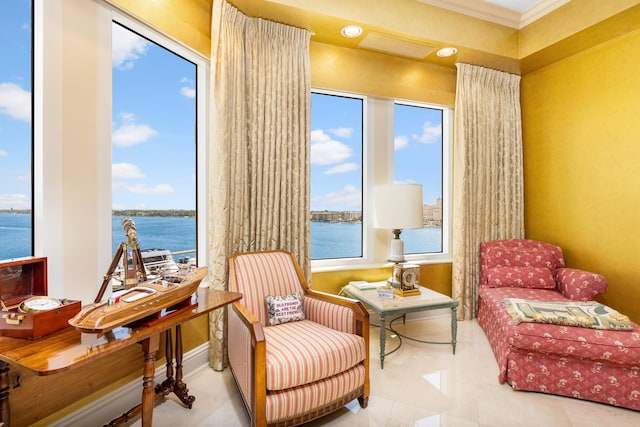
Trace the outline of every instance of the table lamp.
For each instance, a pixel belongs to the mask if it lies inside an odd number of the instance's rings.
[[[379,185],[374,187],[374,208],[373,227],[378,228],[391,229],[394,237],[391,241],[390,250],[388,261],[395,262],[404,262],[404,243],[400,238],[401,230],[408,228],[422,228],[424,224],[423,219],[423,210],[422,185],[418,184],[389,184],[387,185]]]

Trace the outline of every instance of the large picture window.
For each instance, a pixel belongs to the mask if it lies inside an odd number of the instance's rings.
[[[363,256],[362,189],[363,141],[363,99],[327,93],[312,93],[311,100],[312,109],[311,122],[311,244],[310,250],[312,259],[356,258]]]
[[[0,248],[0,260],[6,259],[33,255],[32,187],[33,141],[32,99],[33,87],[32,81],[33,41],[33,19],[32,2],[27,0],[0,1],[0,46],[2,54],[2,66],[0,66]]]
[[[365,97],[335,92],[314,91],[311,96],[311,258],[313,267],[362,265],[379,263],[387,259],[391,234],[388,230],[381,231],[373,227],[370,196],[376,183],[421,183],[423,190],[423,228],[402,230],[406,258],[411,261],[449,259],[449,204],[450,169],[448,165],[451,137],[449,108],[422,103]]]
[[[158,249],[172,254],[176,262],[191,260],[196,261],[196,168],[197,66],[177,53],[114,21],[112,28],[112,199],[113,215],[112,220],[113,252],[125,238],[121,224],[122,217],[127,216],[134,218],[143,255],[147,250],[150,256],[160,256]]]
[[[423,218],[424,226],[420,229],[407,229],[402,232],[405,254],[442,253],[442,210],[443,158],[442,142],[443,132],[443,110],[416,105],[405,104],[396,102],[394,106],[394,182],[399,183],[417,183],[422,185],[423,193]]]

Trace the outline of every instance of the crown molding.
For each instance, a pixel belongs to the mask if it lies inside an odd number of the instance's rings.
[[[522,13],[494,4],[489,1],[467,0],[417,0],[417,1],[437,7],[467,15],[476,18],[517,29],[520,29],[570,1],[571,0],[541,0],[534,6]]]

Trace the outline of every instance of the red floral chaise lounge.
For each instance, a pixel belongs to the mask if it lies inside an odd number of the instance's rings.
[[[570,302],[589,301],[606,290],[607,282],[602,276],[579,270],[566,268],[561,247],[532,240],[510,239],[483,243],[480,249],[480,282],[477,320],[487,335],[500,369],[498,381],[508,383],[516,390],[536,391],[604,403],[640,411],[640,328],[634,322],[627,322],[626,329],[615,330],[532,322],[517,322],[505,307],[510,298],[548,302]]]

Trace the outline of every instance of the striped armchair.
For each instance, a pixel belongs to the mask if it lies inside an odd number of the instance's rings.
[[[286,251],[264,251],[259,252],[235,253],[229,259],[229,285],[231,290],[243,293],[243,298],[230,308],[228,324],[229,346],[228,352],[230,368],[250,417],[252,426],[292,426],[307,422],[339,409],[357,397],[362,408],[367,407],[369,391],[369,315],[361,303],[341,297],[314,291],[310,289],[293,254]],[[265,301],[268,296],[284,297],[296,294],[303,315],[293,316],[291,322],[277,316],[285,310],[269,310]]]

